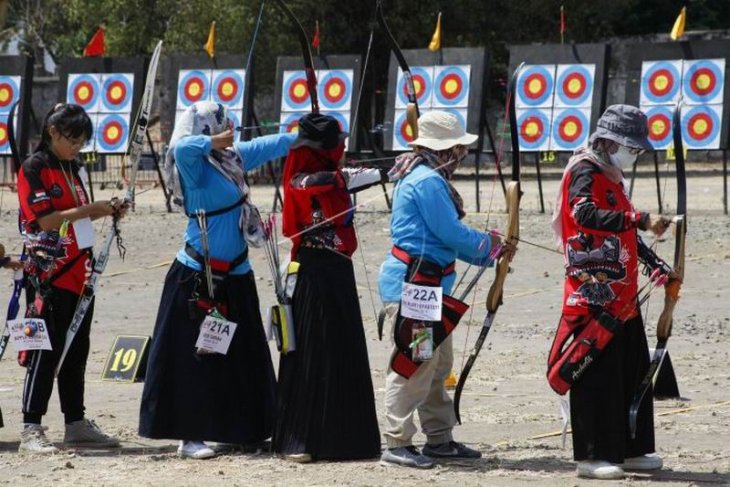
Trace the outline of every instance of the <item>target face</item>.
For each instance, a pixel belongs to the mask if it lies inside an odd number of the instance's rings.
[[[590,108],[584,108],[580,109],[576,108],[560,109],[556,108],[553,112],[551,135],[550,150],[561,151],[573,151],[579,147],[586,145],[589,134],[590,120]]]
[[[680,91],[680,83],[681,61],[646,61],[642,63],[642,72],[640,94],[640,105],[676,104]]]
[[[228,69],[224,70],[213,70],[212,75],[211,100],[232,109],[242,109],[243,105],[245,80],[245,70],[237,70]]]
[[[432,104],[434,66],[417,66],[411,68],[416,97],[419,108],[429,109]],[[408,87],[407,80],[402,70],[399,67],[396,85],[396,96],[395,109],[407,108],[408,102]]]
[[[517,89],[516,108],[537,107],[550,107],[553,102],[552,98],[554,89],[555,65],[527,65],[522,70],[519,75],[517,82]]]
[[[682,93],[688,105],[697,104],[718,104],[723,102],[722,97],[724,85],[725,59],[711,59],[709,60],[685,61],[684,66],[684,72],[682,86]]]
[[[471,65],[463,65],[459,66],[436,66],[434,72],[435,76],[433,100],[433,107],[467,107],[469,102],[470,74]]]
[[[8,132],[9,117],[9,113],[0,113],[0,154],[10,154],[10,148]]]
[[[129,135],[129,124],[125,117],[117,114],[112,114],[108,115],[100,115],[97,124],[95,131],[96,135],[96,150],[100,153],[104,153],[123,152],[126,148]]]
[[[648,137],[649,141],[656,150],[669,148],[673,143],[672,134],[672,110],[667,106],[653,106],[644,110],[647,117],[647,122],[649,130]]]
[[[307,112],[297,112],[295,113],[282,113],[280,117],[280,122],[279,133],[298,133],[298,122],[300,118],[304,116]]]
[[[688,149],[718,149],[720,136],[720,122],[722,115],[722,105],[715,105],[713,106],[696,106],[684,112],[682,118],[682,134],[684,142]]]
[[[345,111],[350,110],[353,93],[353,70],[322,70],[317,72],[319,101],[321,109],[326,110],[332,110]]]
[[[566,65],[562,64],[557,66],[557,73],[555,107],[583,107],[591,105],[593,92],[595,73],[595,65],[582,65],[576,64]]]
[[[309,91],[307,83],[306,75],[304,71],[285,71],[282,92],[282,111],[308,111],[311,105]]]
[[[551,113],[551,109],[526,109],[524,110],[517,110],[517,122],[518,128],[520,149],[527,152],[548,150],[549,144],[550,127]]]
[[[99,74],[69,74],[68,78],[67,97],[68,102],[80,105],[88,113],[98,112],[100,88],[100,80],[101,78]]]
[[[210,100],[210,72],[201,70],[180,70],[179,75],[177,102],[177,109],[184,109],[198,101]]]
[[[20,96],[20,90],[21,76],[0,76],[0,113],[8,113],[11,109],[13,104],[19,100]]]
[[[101,105],[100,109],[106,112],[118,112],[127,113],[131,112],[132,104],[133,92],[134,74],[119,74],[103,75],[102,80]]]
[[[413,141],[415,138],[407,122],[406,109],[403,110],[396,110],[395,115],[395,120],[393,128],[393,141],[392,146],[393,150],[410,150],[408,143]]]

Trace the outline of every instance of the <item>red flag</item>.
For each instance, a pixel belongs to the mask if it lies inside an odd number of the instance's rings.
[[[315,26],[315,31],[313,36],[311,44],[313,48],[318,49],[319,49],[320,45],[320,35],[319,24],[317,20]]]
[[[565,15],[564,9],[563,5],[561,5],[560,10],[560,25],[561,43],[565,42],[564,41],[564,35],[567,29],[567,25]]]
[[[105,54],[105,45],[104,41],[105,27],[101,24],[85,48],[83,52],[83,57],[102,56]]]

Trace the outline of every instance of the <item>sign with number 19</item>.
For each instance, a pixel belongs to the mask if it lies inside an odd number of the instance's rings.
[[[146,370],[147,354],[150,337],[144,336],[117,336],[108,355],[102,374],[102,380],[106,380],[127,382],[143,381]]]

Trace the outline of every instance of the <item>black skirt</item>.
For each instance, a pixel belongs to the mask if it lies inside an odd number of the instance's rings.
[[[141,405],[139,434],[144,437],[248,444],[262,441],[270,437],[275,415],[275,375],[262,324],[253,272],[240,276],[228,276],[224,286],[229,308],[227,319],[238,324],[227,355],[213,354],[199,355],[194,352],[201,320],[191,319],[188,308],[188,300],[191,296],[198,276],[204,281],[204,276],[175,260],[167,274],[152,340]]]
[[[280,357],[278,415],[273,441],[273,450],[283,454],[308,453],[313,459],[346,460],[374,458],[380,454],[380,441],[370,369],[352,263],[350,259],[328,250],[301,248],[297,257],[300,267],[292,304],[295,334],[296,351]]]

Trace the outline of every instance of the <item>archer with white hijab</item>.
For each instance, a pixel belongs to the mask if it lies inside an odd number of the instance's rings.
[[[253,272],[248,259],[249,245],[260,245],[262,237],[258,212],[252,204],[244,173],[285,155],[297,134],[279,134],[260,137],[246,142],[234,142],[234,132],[225,107],[215,102],[198,102],[187,109],[177,121],[166,159],[166,168],[176,202],[189,218],[182,246],[166,277],[152,340],[141,406],[139,434],[144,437],[180,439],[179,456],[199,459],[213,457],[217,452],[202,441],[215,441],[224,446],[261,443],[271,436],[275,409],[275,376],[262,322]],[[235,324],[226,353],[213,353],[197,346],[202,323],[211,317]]]
[[[590,147],[578,149],[567,164],[560,186],[552,223],[557,242],[565,254],[566,275],[561,317],[548,361],[549,384],[562,395],[569,389],[574,458],[579,477],[606,479],[624,478],[624,470],[654,470],[662,467],[662,459],[655,453],[652,401],[652,393],[646,394],[638,413],[636,439],[629,435],[629,406],[636,390],[649,367],[648,345],[637,298],[639,261],[651,270],[652,279],[657,283],[678,277],[643,241],[637,230],[650,231],[660,236],[671,222],[668,218],[636,210],[629,198],[622,171],[631,168],[640,153],[653,149],[649,141],[646,115],[634,106],[612,104],[599,118],[596,130],[589,139]],[[597,319],[608,314],[616,324],[612,337],[603,343],[606,328]],[[584,357],[595,347],[566,347],[569,339],[578,334],[583,337],[575,343],[593,343],[600,354]],[[580,370],[568,374],[569,384],[559,372],[569,357],[569,364],[580,364]],[[592,330],[603,334],[600,340],[595,340]]]

